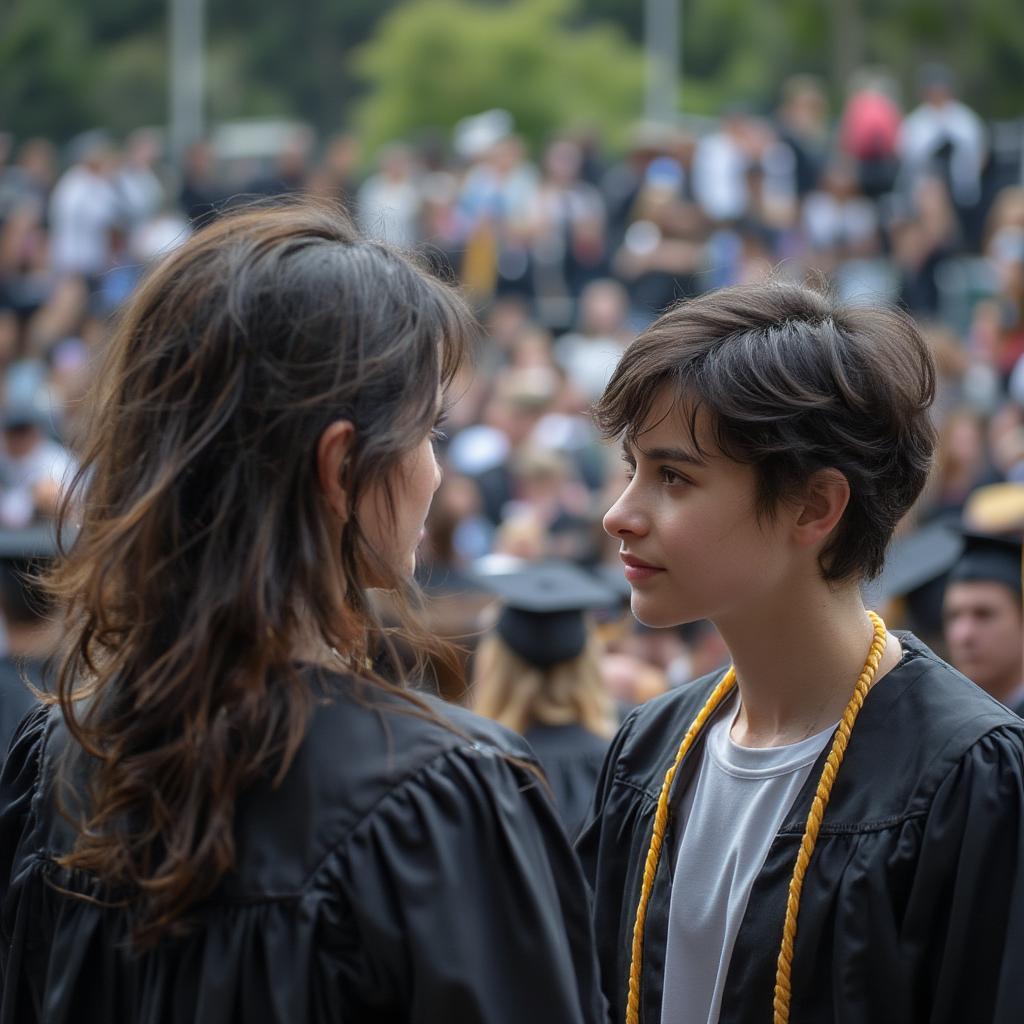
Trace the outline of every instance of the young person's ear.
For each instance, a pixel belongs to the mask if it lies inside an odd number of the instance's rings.
[[[841,519],[850,500],[850,485],[845,475],[833,467],[815,471],[808,481],[799,505],[799,512],[794,525],[797,541],[802,545],[810,546],[825,542]]]
[[[341,521],[346,522],[348,515],[348,498],[345,482],[345,470],[355,436],[354,424],[346,420],[337,420],[328,425],[320,436],[317,446],[317,472],[319,485],[329,505]]]

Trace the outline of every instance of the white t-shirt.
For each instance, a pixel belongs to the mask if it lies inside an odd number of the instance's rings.
[[[681,813],[684,823],[671,892],[661,1024],[713,1024],[717,1022],[735,939],[746,910],[751,886],[763,866],[771,843],[817,759],[833,733],[834,726],[796,744],[769,748],[745,748],[733,743],[729,736],[735,714],[724,713],[710,726],[700,764],[684,797]]]

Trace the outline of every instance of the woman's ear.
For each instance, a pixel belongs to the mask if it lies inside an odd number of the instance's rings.
[[[348,517],[348,497],[345,481],[345,470],[355,435],[354,425],[348,420],[337,420],[328,425],[320,436],[317,446],[317,469],[319,485],[329,505],[341,521],[345,522]]]
[[[825,543],[841,519],[850,500],[850,485],[845,475],[833,467],[816,471],[809,479],[799,505],[799,512],[794,525],[797,542],[803,546],[811,546]]]

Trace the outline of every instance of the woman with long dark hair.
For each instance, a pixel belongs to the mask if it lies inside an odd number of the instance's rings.
[[[584,884],[526,747],[505,731],[415,691],[399,676],[393,642],[437,660],[447,652],[417,624],[412,575],[417,544],[439,474],[431,443],[447,384],[463,356],[473,320],[453,291],[386,247],[360,239],[346,220],[329,210],[294,204],[231,215],[198,233],[163,263],[140,288],[116,329],[103,370],[87,452],[66,500],[62,521],[78,533],[49,581],[67,620],[54,697],[24,720],[12,743],[0,783],[0,966],[4,975],[0,1021],[290,1024],[331,1021],[588,1022],[601,1018]],[[372,612],[372,589],[389,590],[403,625],[382,628]]]

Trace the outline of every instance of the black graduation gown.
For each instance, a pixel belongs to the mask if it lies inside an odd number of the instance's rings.
[[[61,871],[52,860],[72,842],[68,827],[52,805],[53,759],[67,737],[58,713],[43,708],[26,718],[15,739],[0,783],[0,959],[3,1024],[319,1024],[477,1022],[492,1024],[591,1024],[604,1019],[585,882],[553,807],[533,773],[514,759],[533,760],[520,737],[462,710],[431,702],[462,734],[398,711],[402,701],[340,676],[334,702],[317,707],[301,749],[279,789],[260,784],[245,794],[235,815],[239,865],[202,910],[202,927],[186,939],[164,939],[154,951],[134,957],[123,948],[129,922],[126,910],[108,909],[60,894],[48,881],[97,896],[91,877]]]
[[[22,677],[22,667],[27,672],[29,679],[37,685],[41,677],[41,666],[35,662],[24,662],[20,665],[15,659],[5,656],[0,658],[0,765],[1,767],[10,741],[23,717],[38,703]]]
[[[548,779],[553,797],[569,836],[575,836],[584,822],[593,799],[594,791],[610,741],[577,724],[555,725],[534,724],[525,732],[524,737],[536,755]]]
[[[907,656],[871,690],[854,727],[804,882],[792,970],[792,1024],[966,1024],[1020,1024],[1024,1019],[1024,723],[907,634],[899,634]],[[603,981],[615,1022],[624,1021],[633,924],[656,803],[665,773],[686,730],[719,679],[721,672],[642,705],[631,714],[614,740],[595,797],[595,815],[576,845],[595,892],[595,917]],[[732,956],[719,1021],[723,1024],[764,1024],[771,1021],[773,989],[790,878],[828,746],[786,816],[754,883]],[[660,1022],[670,894],[680,836],[675,822],[681,797],[700,758],[700,742],[688,754],[674,780],[667,834],[645,925],[640,1019],[648,1024]]]

